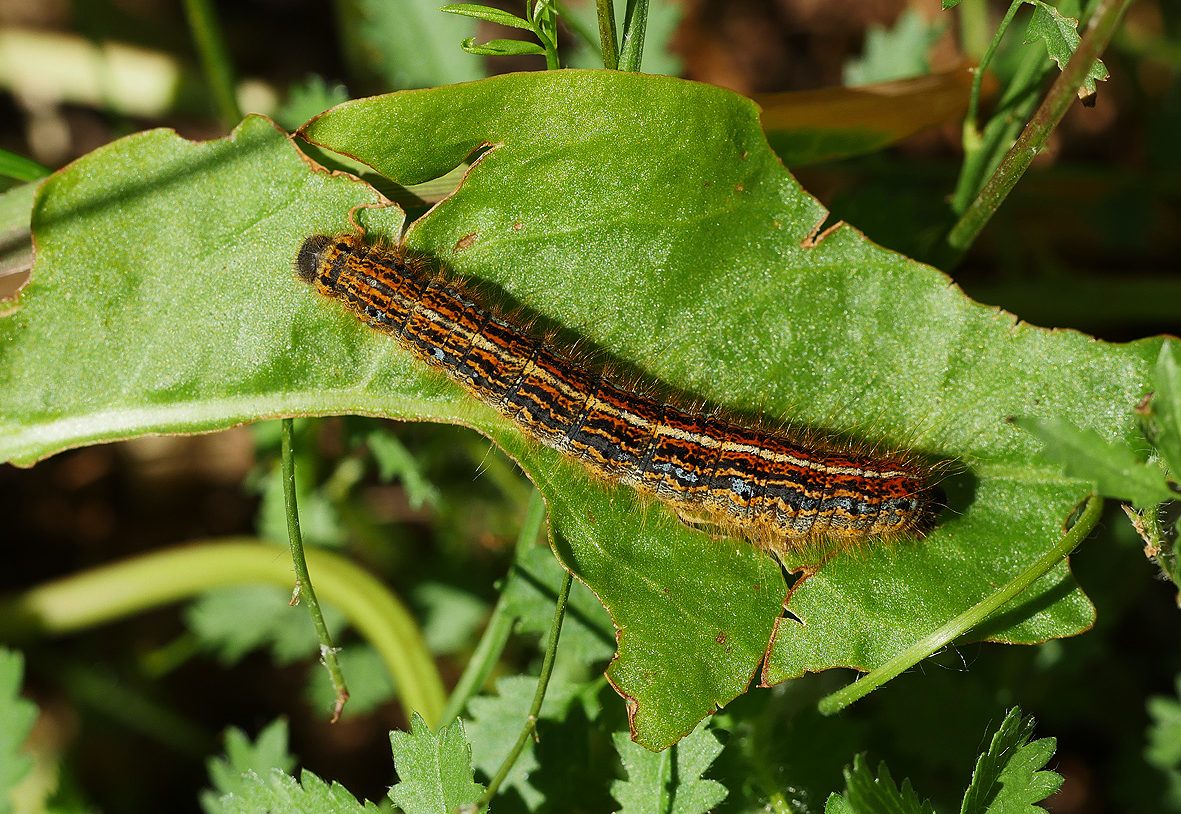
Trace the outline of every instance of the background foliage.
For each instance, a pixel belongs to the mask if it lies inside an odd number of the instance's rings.
[[[590,71],[517,75],[348,103],[315,120],[290,142],[277,127],[250,116],[224,140],[192,143],[164,130],[114,138],[151,121],[103,121],[104,142],[50,154],[31,126],[27,148],[49,165],[87,153],[42,184],[13,185],[0,196],[5,270],[27,265],[30,225],[38,264],[0,330],[0,451],[23,464],[74,446],[156,433],[208,431],[282,415],[344,413],[452,422],[481,430],[516,460],[545,497],[556,554],[582,581],[574,584],[554,662],[540,664],[563,571],[546,548],[536,545],[541,503],[497,449],[455,427],[392,426],[359,417],[298,425],[301,517],[308,542],[339,548],[394,586],[390,624],[415,656],[391,684],[389,654],[325,596],[353,694],[349,718],[326,730],[317,717],[332,691],[318,669],[301,678],[317,646],[279,588],[198,586],[182,614],[121,625],[66,642],[31,641],[26,611],[53,607],[52,594],[12,594],[3,635],[24,642],[47,732],[22,747],[33,709],[18,697],[22,659],[11,654],[0,664],[0,800],[17,781],[31,808],[194,806],[208,811],[440,809],[477,800],[515,749],[541,672],[550,676],[534,741],[526,741],[500,784],[495,810],[747,811],[1028,810],[1060,785],[1044,767],[1055,746],[1007,707],[1019,702],[1061,740],[1057,769],[1068,778],[1057,810],[1161,810],[1179,802],[1174,598],[1139,561],[1132,527],[1111,513],[1075,568],[1085,595],[1062,564],[969,638],[1031,643],[1095,629],[1036,649],[969,646],[964,641],[840,719],[820,719],[814,705],[840,683],[831,673],[782,682],[836,665],[870,669],[998,588],[1061,537],[1064,521],[1092,488],[1149,508],[1170,494],[1165,470],[1143,457],[1156,443],[1167,463],[1181,409],[1175,361],[1157,340],[1107,344],[1074,332],[1047,332],[973,301],[920,259],[940,258],[938,238],[961,210],[953,167],[939,156],[957,139],[926,135],[896,154],[879,151],[919,125],[830,96],[766,98],[764,119],[739,96],[674,79]],[[590,479],[317,299],[290,275],[291,256],[307,233],[346,229],[345,212],[391,197],[413,222],[408,243],[481,280],[490,297],[578,340],[624,373],[742,413],[762,413],[885,443],[917,447],[953,464],[950,511],[929,540],[842,556],[800,581],[741,541],[711,540],[658,508]],[[1174,327],[1173,280],[1151,272],[1175,250],[1176,165],[1159,141],[1177,115],[1167,9],[1131,18],[1104,61],[1145,86],[1101,88],[1097,111],[1108,123],[1067,119],[1056,164],[1026,178],[954,276],[972,296],[1050,325],[1086,328],[1114,340]],[[11,538],[36,543],[5,578],[14,591],[117,555],[256,527],[261,537],[285,541],[276,435],[265,425],[224,436],[173,442],[148,439],[56,457],[6,480],[59,502],[13,498]],[[251,108],[292,130],[326,107],[368,92],[473,79],[498,66],[462,52],[457,41],[506,33],[408,2],[397,15],[363,2],[336,3],[337,49],[308,44],[285,66],[245,44],[257,22],[248,10],[210,22],[243,72],[261,71],[283,102],[260,93]],[[903,78],[930,69],[954,30],[966,56],[979,56],[982,5],[878,27],[854,59],[862,28],[851,29],[845,80],[850,85]],[[1038,91],[1079,43],[1062,15],[1080,12],[1032,3],[1026,44],[1010,35],[996,60],[997,116],[984,119],[958,188],[972,189],[970,168],[995,166],[1006,144],[998,126],[1023,81]],[[757,10],[691,10],[675,53],[665,42],[683,11],[656,4],[642,67],[688,73],[751,91],[774,87],[756,71],[728,75],[728,28]],[[146,104],[112,67],[102,94],[43,81],[40,92],[114,116],[169,117],[187,136],[214,136],[181,60],[171,96]],[[595,64],[594,15],[571,8],[565,27],[531,17],[542,53],[554,48],[564,64]],[[168,53],[158,20],[76,9],[73,25],[91,36],[116,31]],[[369,231],[395,237],[404,224],[401,209],[366,210]],[[223,722],[262,731],[229,733],[205,780],[194,776]],[[872,151],[868,158],[819,165],[799,186],[763,139],[793,166]],[[1139,147],[1100,170],[1096,157],[1117,132]],[[132,756],[152,742],[177,758],[152,771]],[[956,92],[954,80],[913,90],[918,107]],[[65,27],[39,46],[62,59],[76,46]],[[3,77],[35,122],[27,74]],[[116,617],[40,622],[42,636]],[[830,221],[820,196],[838,214],[882,244],[846,225],[815,238]],[[122,775],[171,777],[171,789],[118,782]],[[115,721],[127,751],[111,748],[97,721]],[[4,30],[0,47],[25,48],[25,29]],[[316,27],[298,16],[287,23],[296,42]],[[40,171],[10,154],[9,176]],[[378,190],[312,163],[351,169]],[[1132,412],[1149,389],[1158,395],[1138,421]],[[292,81],[293,70],[349,79]],[[752,677],[779,686],[742,695]],[[742,42],[756,54],[774,47],[758,37]]]

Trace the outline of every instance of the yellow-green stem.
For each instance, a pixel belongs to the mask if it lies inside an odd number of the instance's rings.
[[[198,543],[141,556],[49,582],[0,600],[0,639],[12,641],[69,634],[197,596],[211,589],[242,584],[268,584],[290,588],[291,566],[282,549],[247,537]],[[443,684],[417,624],[405,606],[374,576],[332,552],[312,550],[306,556],[316,572],[323,600],[340,610],[355,630],[377,650],[390,673],[406,712],[417,710],[433,728],[439,725],[445,697]]]

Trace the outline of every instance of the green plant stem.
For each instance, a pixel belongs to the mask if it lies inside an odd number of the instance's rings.
[[[619,68],[619,56],[617,48],[617,36],[613,0],[596,0],[600,46],[604,69],[615,70]]]
[[[232,585],[266,583],[289,588],[291,576],[290,564],[277,547],[248,537],[215,541],[201,541],[182,547],[148,554],[43,584],[0,601],[0,639],[14,641],[68,634],[200,595],[206,591]],[[417,710],[430,725],[437,727],[444,704],[443,684],[419,628],[409,611],[377,578],[342,557],[323,550],[312,550],[306,555],[317,573],[321,596],[344,614],[349,623],[378,651],[390,673],[406,711]]]
[[[506,595],[509,582],[515,577],[511,570],[500,590],[500,595],[475,650],[464,671],[451,694],[442,715],[442,722],[448,723],[461,714],[471,696],[477,693],[484,685],[499,659],[510,636],[516,619],[508,610],[509,604]],[[525,550],[536,542],[545,517],[545,505],[540,493],[534,489],[515,545],[514,563],[519,562]]]
[[[1133,0],[1104,0],[1093,17],[1091,26],[1082,39],[1079,46],[1055,82],[1023,132],[979,194],[953,227],[947,237],[948,246],[957,258],[971,245],[1044,146],[1050,135],[1074,100],[1094,61],[1104,50],[1114,34],[1123,15]]]
[[[625,17],[623,37],[619,55],[619,69],[623,71],[636,72],[640,71],[644,43],[649,0],[628,0]]]
[[[981,149],[981,135],[978,125],[978,110],[983,78],[1001,42],[1017,12],[1026,0],[1013,0],[974,71],[974,75],[970,93],[968,109],[965,118],[962,137],[965,153],[968,157]],[[971,5],[983,5],[977,3]]]
[[[539,26],[540,30],[547,36],[542,40],[546,47],[546,71],[555,71],[563,65],[557,56],[557,12],[553,4],[547,4],[542,11],[542,19]]]
[[[7,150],[0,149],[0,176],[14,179],[23,182],[35,181],[50,174],[51,170],[38,162]]]
[[[560,68],[560,64],[557,49],[557,29],[556,12],[553,0],[549,2],[542,2],[535,7],[528,1],[526,5],[527,17],[535,35],[543,46],[547,70],[556,70]]]
[[[211,0],[185,0],[185,10],[196,48],[214,100],[218,116],[223,126],[229,131],[243,117],[236,99],[234,71]]]
[[[1047,73],[1054,69],[1054,64],[1047,56],[1036,49],[1026,49],[1013,76],[998,103],[997,110],[982,132],[980,140],[972,151],[967,150],[952,198],[951,210],[958,216],[964,212],[1003,158],[1002,151],[1015,140],[1022,127],[1036,108],[1040,97],[1037,91]]]
[[[557,70],[561,67],[557,51],[556,46],[547,41],[545,44],[545,57],[547,70]]]
[[[823,715],[831,715],[845,708],[981,624],[998,610],[1019,595],[1071,553],[1097,523],[1101,512],[1102,499],[1091,495],[1074,525],[1057,544],[1004,587],[899,653],[860,679],[821,699],[817,707]]]
[[[563,621],[572,583],[572,573],[567,571],[558,595],[548,641],[535,694],[525,723],[517,740],[476,804],[478,811],[486,808],[511,770],[528,740],[534,733],[553,668]]]
[[[321,658],[329,674],[335,694],[335,702],[332,723],[338,720],[349,695],[332,640],[319,604],[307,565],[299,522],[297,501],[293,444],[293,420],[285,417],[281,422],[281,460],[284,500],[291,555],[296,577],[291,602],[293,606],[304,600],[320,643]]]

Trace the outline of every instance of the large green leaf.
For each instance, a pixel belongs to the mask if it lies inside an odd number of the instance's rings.
[[[518,460],[545,495],[559,557],[602,599],[618,629],[619,650],[608,676],[628,701],[637,740],[652,748],[672,743],[715,707],[742,693],[763,662],[765,682],[838,665],[871,667],[1005,583],[1048,547],[1087,488],[1035,462],[1034,441],[1003,422],[1011,414],[1060,415],[1113,439],[1126,436],[1159,342],[1117,346],[1015,324],[1012,316],[970,302],[938,272],[875,246],[847,225],[813,238],[826,213],[783,169],[764,141],[753,104],[720,89],[661,77],[562,70],[348,102],[315,121],[305,135],[325,147],[356,157],[402,185],[439,177],[483,145],[491,145],[455,193],[413,225],[407,242],[486,282],[488,296],[509,310],[520,306],[601,351],[610,365],[729,408],[852,433],[869,442],[913,446],[959,463],[947,485],[952,505],[930,537],[834,558],[792,589],[789,618],[779,619],[786,586],[777,562],[742,541],[714,539],[629,491],[592,480],[579,467],[520,435],[513,426],[296,281],[289,267],[301,240],[312,232],[345,230],[349,207],[376,199],[369,187],[313,170],[265,121],[249,118],[230,140],[194,146],[162,131],[133,136],[95,152],[44,183],[33,216],[38,264],[14,314],[0,324],[0,457],[27,463],[67,447],[150,432],[198,432],[275,415],[350,412],[468,424],[488,434]],[[978,634],[1000,641],[1030,642],[1079,632],[1091,622],[1092,610],[1062,566]],[[364,212],[370,231],[394,236],[401,217]]]

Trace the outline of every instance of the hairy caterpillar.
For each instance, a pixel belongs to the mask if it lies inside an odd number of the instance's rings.
[[[685,522],[709,522],[777,552],[798,549],[814,541],[858,542],[864,539],[921,535],[932,527],[941,499],[927,468],[903,453],[870,454],[737,423],[712,414],[694,412],[650,396],[582,363],[571,354],[554,347],[479,300],[466,286],[397,248],[366,245],[357,232],[333,236],[313,235],[303,242],[296,260],[297,274],[322,294],[339,301],[372,328],[392,336],[426,363],[439,369],[544,444],[574,458],[598,475],[646,492],[673,508]]]

